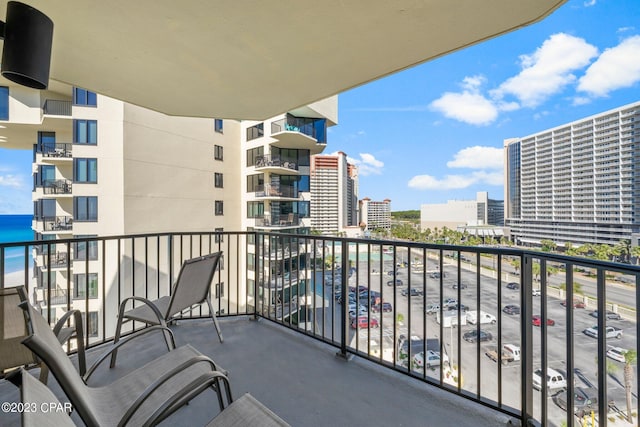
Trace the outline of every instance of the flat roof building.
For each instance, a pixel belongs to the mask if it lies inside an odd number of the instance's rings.
[[[442,204],[425,204],[421,205],[420,223],[423,230],[447,227],[454,230],[462,226],[495,226],[502,227],[503,223],[503,214],[504,204],[502,200],[489,199],[488,192],[478,192],[476,196],[476,200],[450,200]]]

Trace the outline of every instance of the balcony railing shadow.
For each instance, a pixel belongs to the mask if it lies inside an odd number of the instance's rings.
[[[619,362],[617,374],[610,369],[611,347],[638,351],[637,305],[640,280],[640,267],[512,248],[452,246],[409,242],[352,239],[263,232],[158,234],[57,240],[49,243],[61,246],[83,242],[95,248],[95,260],[66,260],[77,274],[96,274],[95,286],[83,294],[89,297],[64,301],[61,308],[76,308],[88,314],[87,343],[89,347],[107,344],[113,339],[117,307],[124,298],[135,295],[155,299],[168,293],[183,260],[222,249],[225,257],[214,277],[211,292],[214,308],[222,318],[250,316],[291,331],[292,341],[314,340],[335,350],[343,359],[357,358],[380,367],[374,379],[386,373],[405,377],[410,383],[439,389],[516,419],[524,425],[532,422],[544,425],[578,422],[572,414],[581,414],[579,405],[569,399],[564,410],[560,402],[564,392],[571,396],[579,388],[591,388],[599,403],[593,407],[600,426],[619,416],[615,408],[626,411],[623,362]],[[260,366],[266,371],[277,371],[285,391],[305,369],[293,373],[287,363],[270,360]],[[0,244],[0,286],[10,286],[4,275],[5,252],[14,247],[34,246],[42,242]],[[188,338],[189,342],[213,341],[215,332],[210,324]],[[557,372],[562,382],[545,384],[536,372]],[[631,410],[637,412],[638,380],[631,377]],[[205,318],[205,307],[183,313],[182,320]],[[502,350],[507,345],[520,351],[518,358],[510,358]],[[580,299],[587,308],[560,303]],[[56,294],[50,294],[45,307],[55,306]],[[233,358],[244,357],[236,353],[225,367],[233,371]],[[315,377],[308,377],[307,387],[313,388]],[[371,390],[366,383],[360,383],[360,390]],[[250,352],[260,355],[261,350],[254,348]]]

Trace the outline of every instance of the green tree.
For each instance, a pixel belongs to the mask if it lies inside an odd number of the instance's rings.
[[[617,257],[618,257],[618,262],[626,263],[630,263],[631,248],[631,244],[630,240],[626,239],[622,239],[612,248],[611,253]]]
[[[546,239],[542,239],[540,243],[541,243],[541,250],[545,252],[553,252],[557,249],[557,245],[554,241]]]
[[[520,270],[521,266],[521,263],[519,258],[515,258],[511,260],[510,263],[514,269],[516,273]]]
[[[636,262],[637,264],[640,259],[640,246],[635,246],[631,248],[631,255],[636,258]]]
[[[624,376],[625,391],[626,395],[627,416],[627,420],[629,423],[633,423],[632,414],[632,395],[634,379],[634,372],[633,365],[636,364],[637,358],[637,352],[634,350],[630,350],[625,353]]]

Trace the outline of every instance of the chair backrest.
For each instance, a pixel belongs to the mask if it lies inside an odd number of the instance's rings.
[[[33,353],[28,349],[22,345],[22,340],[29,335],[23,312],[19,305],[23,301],[27,299],[26,290],[24,286],[17,287],[0,288],[0,333],[0,374],[6,369],[12,368],[37,362]]]
[[[172,290],[171,300],[169,304],[165,318],[168,318],[196,304],[204,302],[208,294],[213,277],[218,265],[223,252],[218,252],[190,259],[185,261],[182,266],[178,277]]]
[[[61,403],[57,398],[45,384],[43,384],[21,367],[17,372],[13,373],[8,379],[21,389],[21,401],[26,405],[24,409],[30,409],[34,408],[37,410],[25,410],[21,411],[22,427],[74,427],[75,425],[68,414],[66,405]]]
[[[86,425],[100,425],[95,416],[90,397],[91,392],[89,387],[84,383],[47,322],[40,313],[35,310],[27,300],[20,304],[24,311],[30,334],[23,342],[35,355],[45,363]]]

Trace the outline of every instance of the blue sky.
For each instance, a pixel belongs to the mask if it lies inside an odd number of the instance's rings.
[[[636,0],[571,0],[542,22],[413,68],[341,94],[339,98],[339,125],[330,129],[327,153],[343,151],[360,166],[360,198],[369,197],[375,200],[391,199],[392,210],[419,209],[422,203],[440,203],[455,199],[474,199],[477,191],[488,191],[491,198],[503,199],[503,141],[508,138],[521,137],[640,100],[640,3]]]
[[[422,203],[439,203],[451,199],[474,199],[476,191],[488,191],[491,198],[503,199],[502,145],[504,139],[524,136],[640,100],[640,7],[637,0],[571,0],[542,22],[368,84],[341,94],[339,98],[339,125],[330,129],[327,153],[343,151],[360,167],[360,198],[369,197],[375,200],[392,199],[392,210],[419,209]],[[0,213],[32,213],[31,190],[31,151],[0,150]]]

